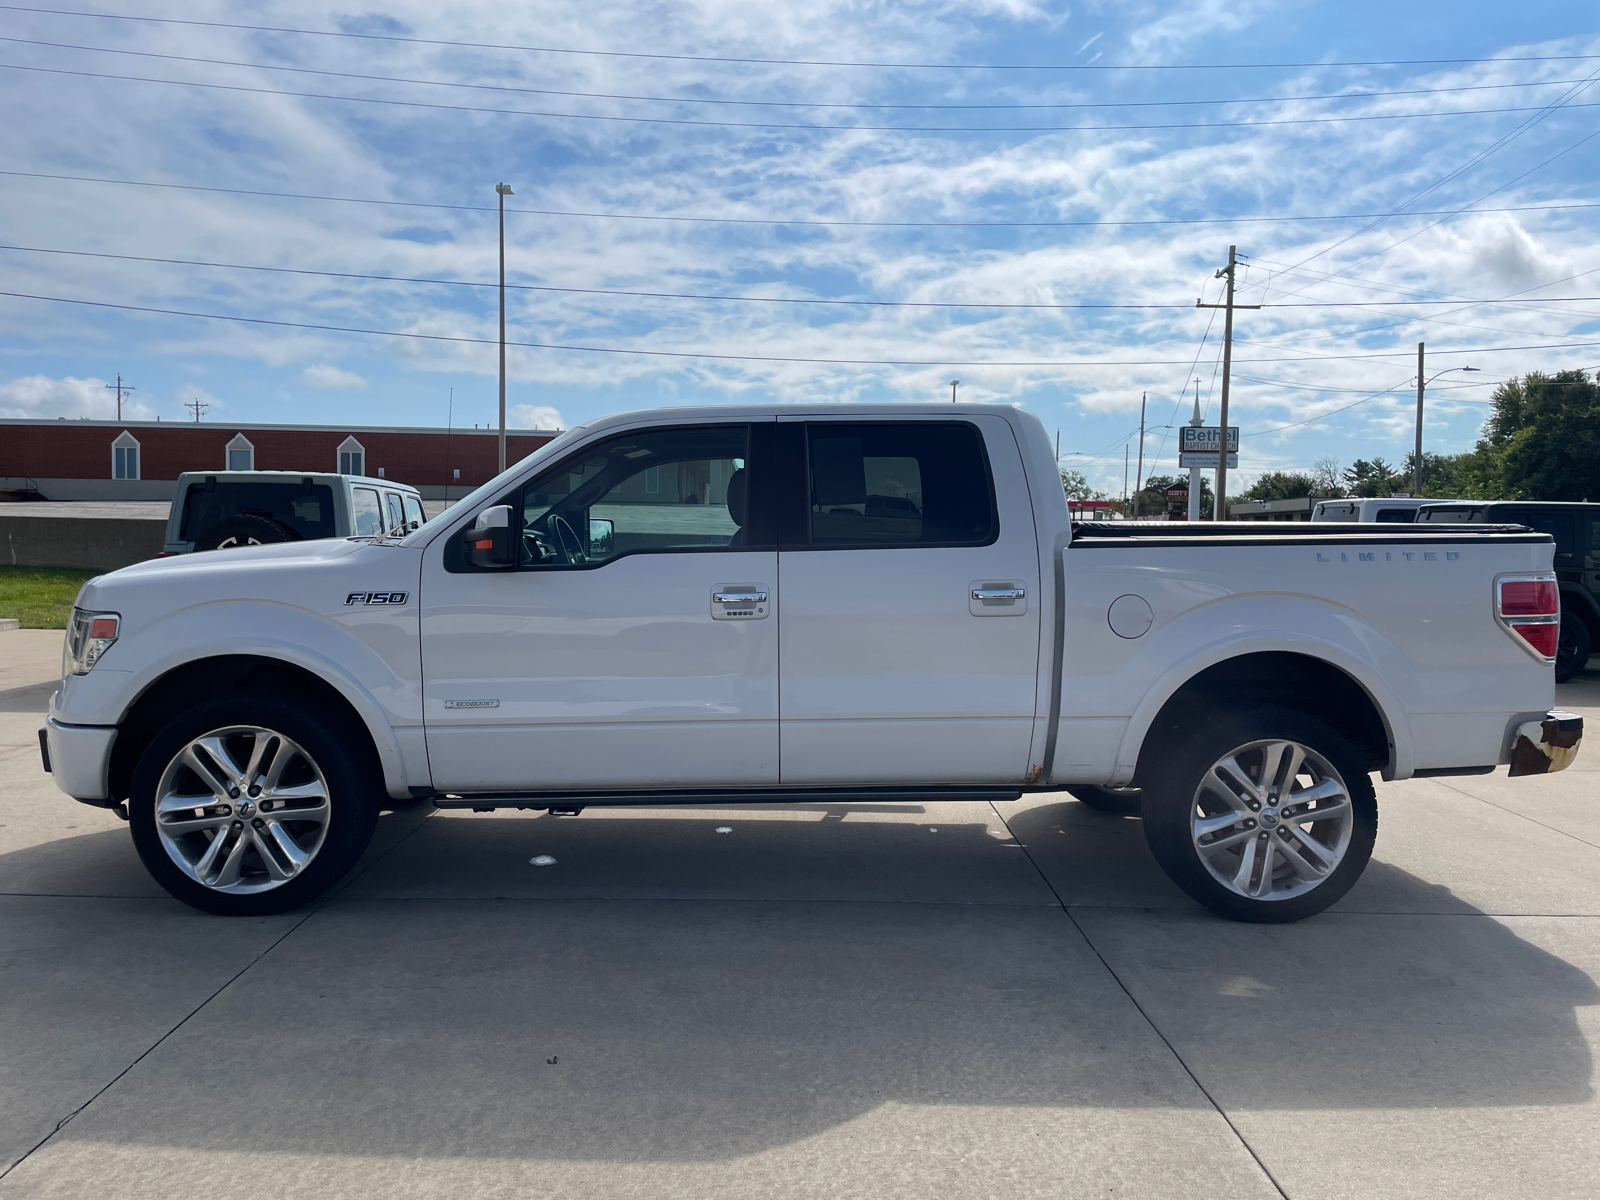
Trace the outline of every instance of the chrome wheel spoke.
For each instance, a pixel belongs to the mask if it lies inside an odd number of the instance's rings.
[[[1301,895],[1322,883],[1338,868],[1350,843],[1356,813],[1347,787],[1329,761],[1313,747],[1287,740],[1265,739],[1237,747],[1219,757],[1200,779],[1191,808],[1191,836],[1199,861],[1216,882],[1241,897],[1268,902]]]
[[[240,726],[214,730],[189,742],[172,759],[157,784],[156,831],[169,857],[190,879],[219,892],[250,894],[273,889],[300,875],[318,855],[326,839],[331,813],[331,793],[326,779],[307,751],[281,733],[264,727]],[[197,794],[192,774],[211,794]]]

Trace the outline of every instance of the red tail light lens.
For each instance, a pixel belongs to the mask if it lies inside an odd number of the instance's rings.
[[[1557,654],[1559,630],[1559,625],[1555,623],[1540,623],[1538,624],[1512,624],[1511,629],[1532,647],[1537,653],[1546,658],[1554,658]]]
[[[1505,580],[1500,583],[1500,614],[1506,617],[1537,616],[1554,616],[1559,614],[1559,600],[1556,582],[1549,580]]]

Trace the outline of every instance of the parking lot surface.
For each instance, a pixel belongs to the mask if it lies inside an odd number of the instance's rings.
[[[1002,804],[816,806],[794,810],[587,810],[579,817],[407,809],[384,816],[368,857],[324,904],[264,920],[210,918],[170,900],[146,876],[117,817],[64,798],[40,769],[36,733],[60,664],[59,631],[0,634],[0,1197],[524,1197],[1594,1197],[1600,1166],[1594,1058],[1600,1015],[1600,744],[1560,775],[1520,781],[1494,776],[1381,784],[1379,848],[1362,882],[1330,912],[1294,926],[1231,925],[1193,905],[1154,866],[1136,819],[1098,814],[1058,793]],[[1559,689],[1563,706],[1600,716],[1600,670]]]

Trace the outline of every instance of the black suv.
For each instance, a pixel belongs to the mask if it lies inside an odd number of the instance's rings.
[[[1466,523],[1519,524],[1551,535],[1555,542],[1554,568],[1561,597],[1562,616],[1555,678],[1564,683],[1584,668],[1595,644],[1600,641],[1600,503],[1513,501],[1454,501],[1429,504],[1418,512],[1416,523]]]

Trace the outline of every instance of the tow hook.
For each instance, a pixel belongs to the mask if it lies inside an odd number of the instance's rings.
[[[1583,733],[1583,716],[1566,711],[1553,710],[1541,721],[1524,723],[1518,727],[1513,745],[1509,775],[1513,777],[1551,773],[1566,768],[1577,756]]]

